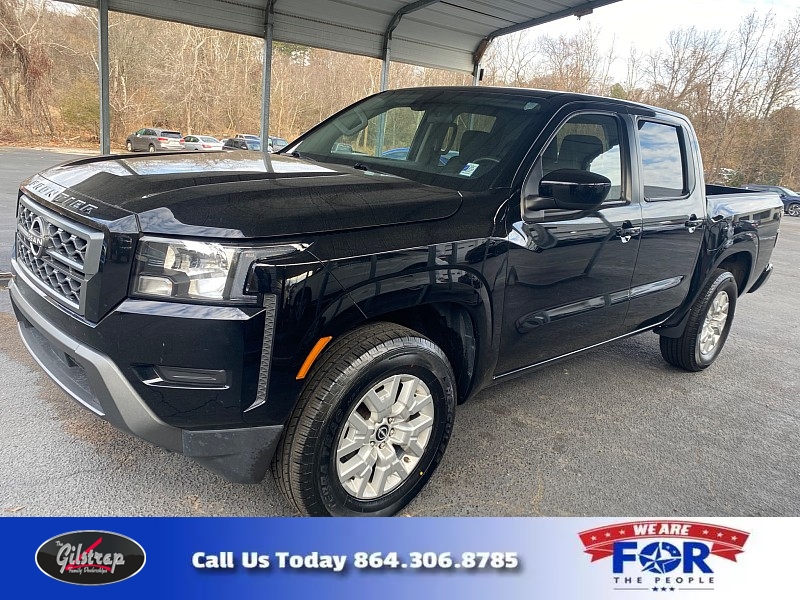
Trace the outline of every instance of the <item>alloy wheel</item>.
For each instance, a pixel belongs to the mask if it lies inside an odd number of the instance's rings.
[[[718,345],[723,333],[727,321],[730,301],[726,291],[721,290],[714,298],[703,323],[699,340],[699,348],[701,356],[708,356],[713,354]]]
[[[430,390],[422,380],[415,376],[407,374],[399,374],[386,378],[370,388],[355,405],[340,434],[335,459],[339,481],[348,494],[360,500],[370,500],[386,495],[406,481],[415,470],[430,440],[434,421],[434,405]]]

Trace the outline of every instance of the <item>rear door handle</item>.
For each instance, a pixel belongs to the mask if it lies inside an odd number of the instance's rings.
[[[630,221],[623,222],[621,227],[617,228],[616,233],[622,243],[628,243],[632,237],[638,236],[641,232],[642,227],[638,226],[633,226]]]
[[[685,223],[685,227],[687,228],[689,233],[693,233],[696,229],[701,228],[704,222],[704,219],[699,219],[693,214]]]

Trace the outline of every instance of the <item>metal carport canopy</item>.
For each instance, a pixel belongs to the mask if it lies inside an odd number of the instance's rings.
[[[265,38],[264,89],[269,90],[271,53],[273,40],[380,58],[384,61],[381,89],[388,88],[388,68],[390,60],[422,66],[472,73],[477,77],[483,53],[494,38],[566,17],[587,15],[597,8],[620,0],[418,0],[411,2],[399,0],[61,0],[97,8],[100,12],[100,60],[101,144],[103,152],[108,153],[107,14],[109,10]],[[267,135],[268,97],[267,92],[262,113],[262,137]]]

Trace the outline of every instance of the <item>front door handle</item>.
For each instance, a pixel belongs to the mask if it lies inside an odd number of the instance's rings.
[[[695,214],[692,214],[689,219],[685,222],[685,226],[689,233],[694,233],[695,230],[703,226],[704,220],[702,219],[698,219]]]
[[[638,226],[633,226],[630,221],[626,221],[622,223],[621,227],[617,228],[616,233],[622,243],[628,243],[632,237],[638,236],[641,232],[642,227]]]

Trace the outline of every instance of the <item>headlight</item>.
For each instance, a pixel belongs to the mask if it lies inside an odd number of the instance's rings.
[[[238,247],[218,243],[150,238],[141,238],[137,251],[131,291],[131,296],[183,300],[196,300],[254,304],[257,300],[256,296],[244,294],[244,284],[250,265],[256,260],[285,255],[302,250],[305,246],[296,244],[262,247]]]

